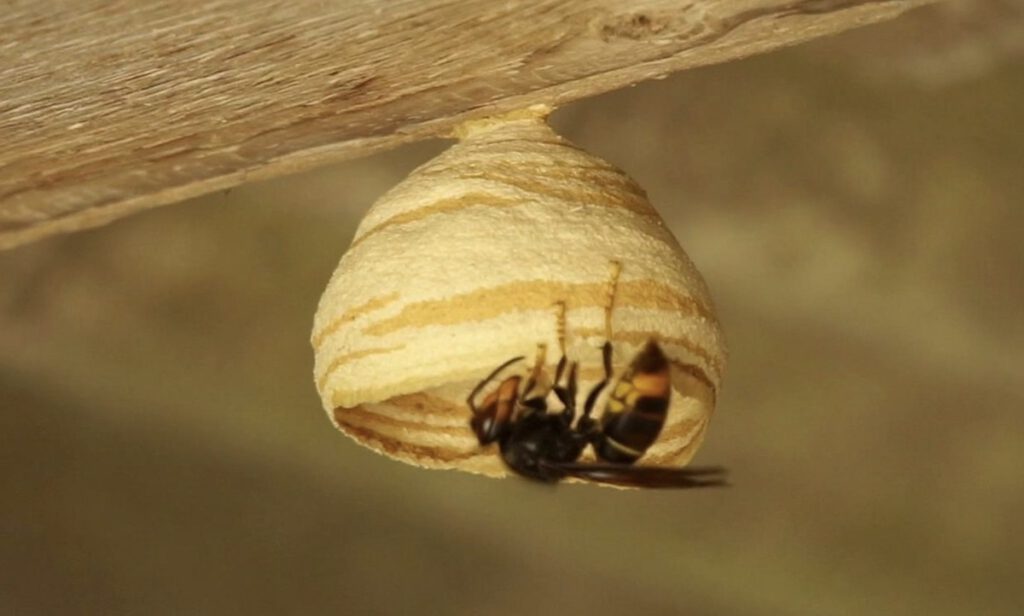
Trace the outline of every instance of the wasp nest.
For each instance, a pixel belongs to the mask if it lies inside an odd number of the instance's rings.
[[[705,283],[638,185],[617,168],[585,152],[553,132],[545,122],[546,109],[535,108],[505,117],[468,123],[459,129],[460,142],[422,166],[377,201],[366,215],[322,296],[314,321],[315,382],[328,415],[342,432],[364,445],[399,460],[424,467],[453,468],[495,476],[508,474],[493,446],[482,448],[470,427],[466,394],[496,367],[516,355],[534,357],[539,345],[546,345],[549,374],[560,357],[560,311],[564,316],[565,355],[579,363],[581,397],[603,376],[601,349],[606,336],[605,310],[610,307],[615,369],[622,369],[649,338],[659,342],[672,364],[672,404],[659,438],[643,457],[643,465],[684,466],[698,449],[714,407],[725,359],[723,340]]]

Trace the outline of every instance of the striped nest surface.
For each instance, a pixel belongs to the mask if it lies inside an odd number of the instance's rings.
[[[646,465],[684,466],[699,448],[715,404],[726,356],[721,330],[704,281],[638,185],[622,171],[585,152],[552,131],[538,111],[467,124],[459,131],[460,141],[388,192],[369,210],[325,290],[314,319],[315,381],[327,414],[342,432],[364,445],[399,460],[424,467],[453,468],[494,476],[509,474],[491,446],[481,448],[469,425],[468,392],[496,367],[514,356],[527,356],[520,369],[526,371],[540,344],[548,349],[544,362],[550,375],[563,350],[579,367],[581,398],[603,375],[600,350],[610,331],[616,371],[623,369],[648,339],[659,342],[672,364],[672,399],[665,427],[641,462]]]

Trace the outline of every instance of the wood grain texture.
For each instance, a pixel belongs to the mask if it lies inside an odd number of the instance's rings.
[[[701,0],[685,3],[669,0],[509,0],[297,1],[44,0],[9,4],[0,17],[0,246],[7,248],[59,232],[90,228],[142,209],[337,160],[364,155],[416,139],[445,134],[459,121],[540,102],[557,105],[687,68],[746,56],[892,17],[930,0]]]

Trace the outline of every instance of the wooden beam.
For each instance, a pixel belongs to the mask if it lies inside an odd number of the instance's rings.
[[[243,183],[367,154],[413,140],[446,134],[458,121],[540,102],[557,105],[683,69],[742,57],[892,17],[930,0],[535,0],[359,0],[355,1],[197,0],[17,0],[0,14],[0,248],[7,248],[57,233],[90,228],[137,211]]]

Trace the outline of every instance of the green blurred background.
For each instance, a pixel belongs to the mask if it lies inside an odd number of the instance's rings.
[[[554,124],[571,140],[622,167],[643,184],[711,286],[731,345],[731,361],[719,409],[697,462],[729,466],[735,487],[722,491],[625,493],[586,486],[546,487],[408,467],[358,447],[333,430],[314,393],[309,335],[315,302],[371,201],[446,144],[431,142],[293,177],[251,184],[138,216],[94,231],[49,240],[0,255],[0,609],[7,614],[740,614],[1024,614],[1024,208],[1024,19],[1018,2],[979,2],[924,9],[896,22],[748,60],[695,70],[575,104],[556,113]]]

